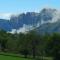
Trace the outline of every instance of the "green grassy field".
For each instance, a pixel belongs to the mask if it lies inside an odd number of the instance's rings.
[[[10,53],[0,52],[0,60],[35,60],[33,58],[29,56],[28,58],[24,58],[24,56],[23,55]],[[43,57],[43,60],[53,60],[52,57]],[[38,58],[42,58],[41,55],[40,57],[36,57]],[[36,60],[37,60],[37,59],[36,58]]]
[[[24,58],[16,57],[6,56],[0,55],[0,60],[31,60],[33,59]]]
[[[0,55],[0,60],[35,60],[33,59],[26,58],[20,57],[16,57],[8,56]],[[43,60],[53,60],[50,58],[43,58]]]

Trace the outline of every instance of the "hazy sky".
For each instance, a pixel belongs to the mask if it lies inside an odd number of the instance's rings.
[[[56,8],[56,9],[60,9],[60,0],[0,0],[0,16],[2,16],[6,14],[6,16],[10,15],[12,13],[20,13],[30,11],[34,11],[38,12],[39,11],[45,7]]]

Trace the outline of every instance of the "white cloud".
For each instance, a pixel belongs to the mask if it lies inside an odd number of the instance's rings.
[[[0,13],[0,19],[10,19],[10,16],[13,14],[11,13]]]
[[[12,31],[8,31],[8,33],[12,33],[12,34],[16,33],[16,29],[12,29]]]
[[[16,13],[0,13],[0,19],[10,19],[11,15],[19,15]]]
[[[58,22],[56,21],[60,20],[60,11],[56,11],[58,12],[55,12],[52,20],[51,23]]]
[[[16,33],[23,32],[21,33],[26,33],[28,31],[33,29],[34,28],[30,25],[25,25],[24,23],[23,27],[22,27],[16,31],[18,32]]]
[[[17,32],[18,33],[23,32],[21,33],[26,33],[30,30],[34,29],[34,27],[30,25],[25,25],[24,23],[23,27],[20,28],[16,30],[17,29],[11,29],[13,30],[9,32],[13,34]]]

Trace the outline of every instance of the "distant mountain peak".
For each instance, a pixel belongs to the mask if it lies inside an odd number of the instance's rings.
[[[58,11],[56,9],[48,8],[44,8],[41,10],[45,12],[46,11]]]
[[[16,30],[20,32],[30,31],[29,30],[34,29],[42,25],[44,26],[44,24],[46,24],[49,25],[49,23],[52,23],[52,25],[58,21],[60,21],[60,12],[57,10],[56,9],[52,9],[52,8],[44,8],[39,13],[36,13],[36,12],[27,12],[27,13],[23,13],[18,15],[13,15],[10,17],[10,20],[7,20],[7,19],[0,19],[0,29],[3,29],[8,31],[13,31],[14,32]],[[48,24],[47,23],[48,23]],[[58,23],[57,24],[58,24]],[[43,28],[44,28],[44,27]]]

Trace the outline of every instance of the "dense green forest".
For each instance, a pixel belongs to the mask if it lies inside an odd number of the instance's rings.
[[[0,53],[3,52],[16,53],[17,54],[24,55],[25,59],[26,58],[29,56],[33,56],[31,57],[35,58],[39,57],[37,58],[42,57],[40,58],[47,57],[52,57],[53,59],[54,60],[60,60],[60,34],[58,33],[49,34],[47,33],[43,35],[41,34],[39,34],[35,31],[29,31],[29,32],[25,34],[21,33],[17,34],[18,33],[13,34],[5,32],[7,31],[1,30],[0,31]]]

